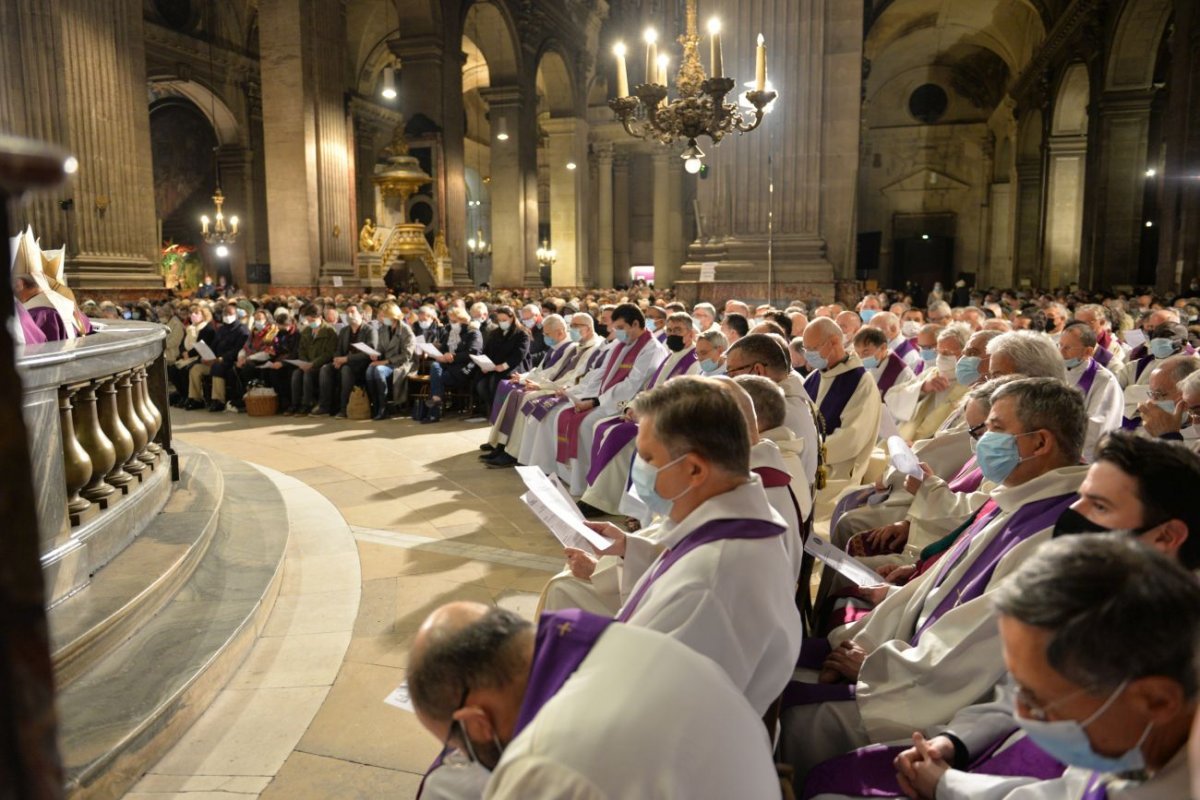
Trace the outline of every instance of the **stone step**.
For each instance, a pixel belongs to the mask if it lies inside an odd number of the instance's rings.
[[[279,588],[288,533],[286,504],[273,482],[245,462],[214,455],[208,456],[222,478],[216,524],[209,544],[190,575],[158,613],[143,623],[124,641],[59,693],[60,743],[70,796],[82,798],[119,798],[200,716],[244,659],[271,610]]]
[[[206,453],[184,446],[179,447],[180,478],[163,509],[121,553],[92,576],[88,586],[48,610],[56,682],[61,691],[105,657],[163,608],[192,574],[202,558],[217,528],[220,500],[224,493],[223,475]]]

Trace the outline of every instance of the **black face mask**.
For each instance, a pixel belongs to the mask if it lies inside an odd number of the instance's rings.
[[[596,323],[595,330],[596,334],[602,338],[607,338],[609,331],[608,326],[601,323]]]
[[[1053,533],[1054,538],[1065,535],[1109,532],[1111,529],[1092,522],[1079,512],[1069,507],[1060,516],[1055,525]]]
[[[681,352],[685,346],[683,336],[677,335],[668,335],[666,338],[666,346],[673,352]]]

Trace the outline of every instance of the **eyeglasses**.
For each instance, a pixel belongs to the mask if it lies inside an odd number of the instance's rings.
[[[751,369],[756,365],[764,363],[755,361],[736,368],[730,367],[727,366],[726,372],[728,376],[733,377],[744,373]]]
[[[981,437],[987,423],[986,421],[975,426],[968,428],[967,432],[970,437],[978,441]]]
[[[464,724],[460,720],[453,718],[453,714],[464,707],[470,690],[465,686],[459,705],[452,714],[450,727],[447,735],[443,743],[443,750],[448,750],[451,746],[450,742],[455,733],[457,727],[460,739],[462,740],[468,759],[471,763],[478,763],[478,759],[475,753],[473,745],[468,735]]]

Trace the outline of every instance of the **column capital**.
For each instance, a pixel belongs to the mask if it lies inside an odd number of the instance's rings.
[[[401,61],[402,68],[405,62],[412,63],[423,62],[440,64],[445,56],[445,49],[441,37],[436,35],[427,35],[392,39],[387,42],[388,49]]]
[[[586,127],[586,121],[575,117],[553,117],[543,121],[541,124],[542,129],[550,136],[556,136],[560,135],[573,136],[580,127]]]
[[[501,108],[511,108],[520,106],[526,94],[520,86],[515,84],[481,88],[479,92],[480,96],[490,107]]]
[[[610,165],[614,159],[614,145],[608,141],[595,141],[591,143],[592,154],[598,162],[608,162]]]
[[[1101,116],[1126,113],[1149,113],[1158,89],[1150,88],[1118,91],[1104,91],[1096,103],[1096,109]]]

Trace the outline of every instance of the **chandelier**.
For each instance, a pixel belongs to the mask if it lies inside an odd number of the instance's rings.
[[[545,267],[551,267],[557,260],[557,253],[555,249],[549,247],[549,241],[543,238],[541,246],[536,250],[536,257],[540,266]]]
[[[700,58],[696,0],[686,0],[686,31],[678,40],[683,48],[683,57],[674,83],[679,95],[672,101],[668,84],[668,57],[657,53],[657,36],[653,28],[646,31],[646,80],[629,91],[624,43],[617,43],[614,48],[617,64],[617,97],[608,101],[627,133],[636,138],[669,144],[686,139],[688,146],[682,156],[688,173],[699,172],[704,154],[697,145],[697,137],[706,136],[716,145],[730,132],[746,133],[755,129],[762,123],[766,107],[777,97],[776,92],[767,89],[765,43],[762,34],[758,36],[754,88],[744,94],[747,105],[753,109],[753,117],[747,118],[736,103],[726,102],[726,97],[737,82],[724,74],[719,21],[715,18],[708,22],[711,50],[710,77],[706,77]]]
[[[217,245],[217,255],[224,257],[227,253],[227,245],[231,244],[237,240],[239,221],[237,215],[231,216],[227,227],[222,208],[224,201],[224,196],[218,184],[212,199],[215,206],[214,220],[210,220],[208,215],[201,215],[202,233],[205,243]],[[225,248],[224,253],[221,248]]]

